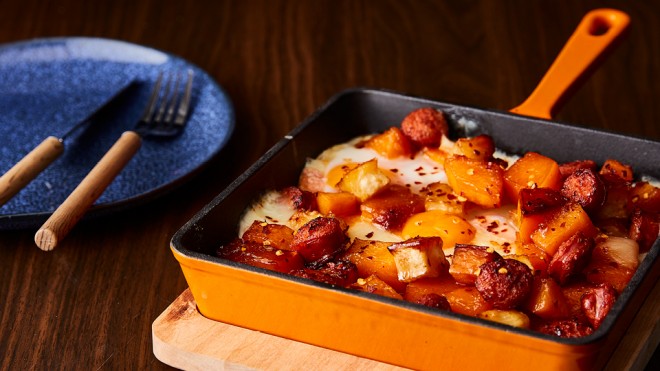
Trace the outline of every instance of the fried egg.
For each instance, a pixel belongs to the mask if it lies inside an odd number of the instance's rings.
[[[300,178],[299,187],[309,192],[338,192],[338,184],[347,170],[355,167],[359,164],[375,159],[379,168],[389,179],[390,183],[407,187],[411,192],[422,195],[430,183],[447,183],[447,178],[442,165],[423,151],[417,151],[413,157],[386,158],[375,151],[360,145],[371,136],[363,136],[327,149],[316,158],[308,160]],[[456,243],[466,243],[492,247],[502,255],[516,254],[516,226],[513,220],[514,207],[510,206],[494,209],[484,209],[472,206],[463,214],[456,217],[469,226],[471,238],[445,238],[446,242],[443,249],[447,255],[453,254],[453,249]],[[256,220],[262,222],[284,224],[295,230],[300,224],[300,214],[276,191],[269,191],[251,205],[244,214],[239,227],[239,237]],[[399,231],[388,231],[376,224],[359,216],[344,219],[348,226],[347,235],[352,240],[356,238],[388,242],[398,242],[408,238]],[[453,142],[444,137],[440,151],[451,153]],[[498,151],[495,156],[513,163],[516,159]],[[432,226],[441,218],[435,218],[431,212],[428,220],[423,221]],[[426,216],[417,214],[418,219]],[[321,215],[317,213],[309,218]]]

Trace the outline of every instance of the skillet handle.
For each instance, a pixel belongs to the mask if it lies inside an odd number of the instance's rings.
[[[630,22],[629,16],[625,13],[612,9],[596,9],[586,14],[549,69],[536,88],[524,102],[510,111],[514,113],[547,119],[551,119],[571,93],[583,82],[624,34]]]
[[[63,239],[104,191],[107,187],[128,163],[141,146],[142,141],[140,136],[132,131],[126,131],[122,135],[67,198],[49,218],[35,234],[35,242],[39,248],[45,251],[50,251]]]

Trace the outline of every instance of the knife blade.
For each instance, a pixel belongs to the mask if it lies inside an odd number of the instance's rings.
[[[49,136],[46,138],[5,173],[0,178],[0,207],[6,203],[18,193],[51,164],[62,155],[65,149],[64,142],[69,137],[75,132],[93,122],[95,117],[108,106],[115,101],[135,83],[135,79],[130,79],[109,97],[85,118],[70,127],[65,133],[60,136]]]

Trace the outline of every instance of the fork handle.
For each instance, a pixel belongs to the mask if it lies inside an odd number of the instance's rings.
[[[55,211],[35,234],[35,242],[40,249],[47,251],[54,249],[76,224],[99,197],[140,148],[142,140],[136,132],[126,131],[121,136],[61,205]]]
[[[45,139],[10,169],[0,177],[0,207],[8,201],[62,154],[64,150],[64,146],[61,140],[55,137],[51,136]]]

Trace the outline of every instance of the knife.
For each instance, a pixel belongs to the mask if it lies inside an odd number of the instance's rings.
[[[0,207],[7,202],[26,186],[61,155],[64,151],[64,141],[75,132],[94,121],[95,116],[114,101],[132,86],[135,80],[131,79],[126,82],[120,89],[115,92],[104,102],[85,118],[69,128],[64,134],[58,137],[54,136],[48,136],[38,145],[4,174],[0,178]]]

